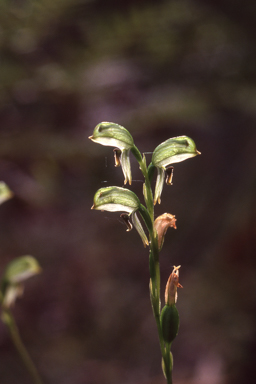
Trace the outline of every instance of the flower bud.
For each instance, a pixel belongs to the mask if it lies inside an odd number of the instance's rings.
[[[178,228],[176,226],[176,220],[175,216],[168,213],[165,213],[155,219],[154,224],[154,228],[158,236],[158,246],[159,250],[162,248],[164,240],[164,237],[168,228],[171,227],[175,228],[174,229]]]

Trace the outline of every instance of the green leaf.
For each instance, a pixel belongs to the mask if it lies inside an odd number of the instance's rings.
[[[165,168],[170,164],[180,162],[200,154],[197,150],[194,141],[190,138],[186,136],[180,136],[178,137],[170,138],[156,147],[153,153],[152,158],[152,164],[159,168]]]
[[[139,209],[140,205],[140,201],[136,194],[129,190],[128,189],[114,186],[102,188],[97,191],[94,198],[92,209],[112,212],[116,212],[118,211],[130,213]]]

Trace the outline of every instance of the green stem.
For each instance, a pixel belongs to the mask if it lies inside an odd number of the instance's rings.
[[[140,168],[145,179],[145,184],[146,194],[144,194],[145,202],[152,221],[153,223],[154,219],[154,211],[153,196],[151,188],[151,185],[148,173],[145,156],[143,154],[143,158],[137,147],[134,144],[134,146],[131,150],[131,151],[137,160],[139,164]]]
[[[172,375],[173,363],[172,354],[170,350],[171,346],[171,343],[166,343],[165,346],[165,354],[164,361],[166,372],[167,383],[170,384],[172,384]]]
[[[23,362],[31,376],[32,377],[35,384],[43,384],[43,383],[34,364],[29,355],[20,337],[19,332],[14,319],[10,311],[10,310],[5,308],[2,313],[2,319],[3,321],[7,326],[9,330],[10,335],[15,346]]]
[[[151,163],[147,169],[145,156],[142,156],[139,150],[134,145],[132,151],[138,162],[143,175],[145,179],[144,190],[144,197],[147,209],[141,204],[140,211],[149,231],[150,247],[149,264],[151,285],[150,286],[150,294],[153,312],[156,322],[160,346],[162,356],[165,367],[167,384],[172,384],[172,367],[170,351],[170,344],[166,345],[163,339],[160,318],[161,309],[160,290],[160,276],[159,253],[158,241],[156,232],[154,230],[154,210],[153,195],[151,187],[151,181],[155,167]]]

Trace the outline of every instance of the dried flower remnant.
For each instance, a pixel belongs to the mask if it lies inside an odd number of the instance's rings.
[[[154,228],[157,233],[158,237],[158,244],[159,250],[162,248],[164,240],[164,237],[168,228],[171,227],[175,229],[177,229],[176,224],[176,220],[177,220],[174,215],[168,213],[164,213],[155,219],[154,224]]]
[[[177,301],[177,288],[183,288],[183,287],[179,282],[179,268],[182,266],[173,266],[173,270],[167,282],[165,293],[165,304],[170,306],[176,303]]]

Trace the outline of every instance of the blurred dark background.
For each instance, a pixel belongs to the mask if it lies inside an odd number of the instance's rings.
[[[46,384],[164,384],[160,362],[160,351],[148,293],[148,254],[136,232],[126,233],[118,215],[91,211],[93,196],[98,187],[124,184],[121,168],[115,169],[112,148],[99,146],[87,140],[97,123],[104,121],[113,121],[126,127],[134,137],[135,143],[142,152],[152,152],[159,143],[173,136],[186,135],[193,138],[203,155],[174,166],[174,186],[165,186],[161,205],[156,207],[156,215],[168,212],[176,215],[178,230],[168,230],[161,256],[162,292],[173,265],[181,264],[180,281],[184,288],[179,293],[180,333],[173,344],[175,384],[227,384],[256,383],[255,355],[256,351],[256,152],[256,0],[178,0],[170,1],[128,0],[124,2],[113,0],[0,0],[0,178],[15,192],[15,197],[0,207],[0,267],[2,272],[8,262],[18,256],[30,254],[37,258],[43,269],[43,273],[27,281],[23,298],[16,302],[14,314],[23,339]],[[0,323],[0,384],[30,384],[31,380],[20,361],[4,326]],[[142,179],[136,162],[132,160],[133,180],[132,189],[142,198]]]

